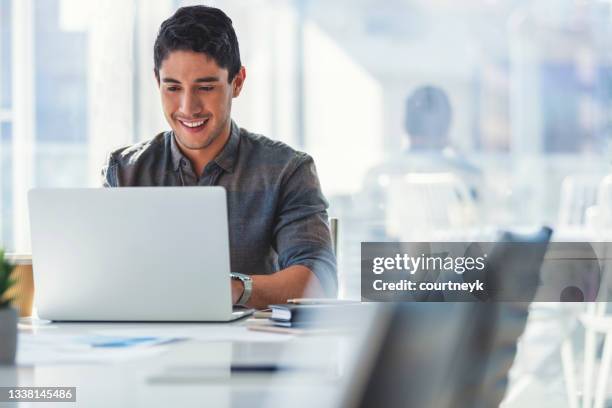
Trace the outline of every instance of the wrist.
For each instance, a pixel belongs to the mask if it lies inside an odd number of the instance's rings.
[[[236,279],[232,279],[231,282],[232,302],[233,304],[237,304],[239,300],[242,296],[244,292],[244,285],[240,280]]]

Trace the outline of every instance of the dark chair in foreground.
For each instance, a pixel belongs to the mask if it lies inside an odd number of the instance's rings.
[[[520,236],[508,233],[504,234],[492,253],[488,279],[496,291],[481,302],[445,303],[403,303],[392,306],[388,328],[380,345],[357,405],[363,407],[383,406],[388,407],[448,408],[453,407],[497,407],[502,400],[507,387],[508,373],[516,355],[516,344],[525,327],[529,305],[535,294],[535,286],[521,297],[520,302],[498,302],[495,298],[507,289],[513,291],[517,288],[515,280],[537,281],[544,256],[552,231],[543,227],[538,233],[530,236]],[[510,255],[507,243],[525,243],[529,245],[520,257]]]

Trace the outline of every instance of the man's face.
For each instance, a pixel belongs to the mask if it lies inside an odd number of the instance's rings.
[[[228,83],[228,70],[217,65],[216,61],[205,54],[191,51],[172,51],[160,65],[158,82],[165,117],[175,134],[180,146],[187,149],[198,150],[205,149],[221,136],[229,134],[232,98],[239,95],[245,76],[244,66],[240,70],[231,83]]]

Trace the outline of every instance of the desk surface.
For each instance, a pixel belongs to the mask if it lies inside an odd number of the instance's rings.
[[[21,321],[19,327],[19,348],[16,366],[0,368],[0,384],[7,386],[56,386],[77,387],[77,406],[98,407],[135,407],[202,406],[227,407],[260,406],[270,405],[270,390],[278,390],[279,380],[285,390],[292,389],[292,395],[311,394],[314,389],[319,396],[334,394],[342,366],[342,351],[348,338],[336,335],[296,337],[288,335],[256,332],[247,329],[246,325],[255,323],[250,319],[227,324],[137,323],[55,323],[36,321]],[[182,337],[186,339],[166,344],[120,350],[93,350],[91,346],[68,345],[76,339],[91,336],[138,336],[146,334],[157,336]],[[287,353],[283,350],[299,346],[301,353]],[[271,372],[270,367],[284,367],[287,371]],[[251,367],[245,371],[237,372],[237,368]],[[35,402],[18,406],[38,406]],[[248,371],[254,367],[261,371]]]
[[[96,407],[167,407],[171,406],[192,407],[255,407],[296,406],[296,401],[305,400],[318,408],[337,406],[337,399],[350,367],[352,338],[346,335],[291,336],[249,331],[246,326],[255,322],[251,319],[226,324],[138,323],[70,323],[20,322],[18,364],[13,367],[0,367],[0,386],[77,386],[77,406]],[[519,375],[510,385],[503,408],[531,406],[564,408],[567,404],[557,347],[565,336],[562,329],[580,309],[580,305],[542,304],[532,311],[514,367]],[[94,350],[83,346],[79,349],[73,345],[75,337],[110,336],[140,336],[187,337],[183,340],[161,345],[120,350]],[[232,366],[283,367],[292,369],[276,373],[267,371],[232,372]],[[40,407],[39,403],[24,403],[20,407]],[[44,403],[45,407],[75,405]],[[546,375],[537,374],[545,367]]]

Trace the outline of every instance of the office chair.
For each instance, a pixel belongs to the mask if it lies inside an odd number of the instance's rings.
[[[385,221],[387,233],[401,241],[423,241],[460,236],[466,228],[474,227],[479,224],[478,209],[473,197],[465,183],[455,175],[451,173],[409,173],[400,178],[393,179],[388,189],[386,207]]]
[[[499,407],[507,388],[508,374],[516,353],[516,344],[525,327],[529,305],[536,292],[536,286],[522,295],[521,302],[495,302],[496,297],[510,295],[503,290],[509,283],[507,276],[514,273],[513,279],[537,279],[552,231],[543,227],[538,233],[528,236],[521,236],[509,233],[504,234],[491,255],[490,280],[496,284],[494,292],[488,293],[483,302],[445,303],[395,303],[390,323],[368,376],[361,398],[355,406],[366,407],[374,406],[397,407],[416,406],[424,408],[477,407]],[[511,256],[509,243],[529,243],[519,256]]]
[[[611,283],[609,278],[610,262],[604,262],[599,296],[594,303],[592,298],[587,299],[585,311],[580,317],[580,321],[584,327],[584,360],[582,372],[582,398],[579,399],[574,362],[575,358],[574,347],[571,336],[567,336],[563,343],[561,352],[568,400],[570,408],[585,407],[603,408],[606,402],[607,381],[609,377],[612,365],[612,317],[606,309],[609,298]],[[608,175],[596,185],[596,204],[589,209],[592,216],[590,221],[595,232],[595,240],[605,242],[602,258],[608,259],[610,251],[609,241],[612,236],[612,175]],[[596,369],[597,355],[597,349],[601,340],[603,347],[599,369]]]
[[[557,227],[563,229],[574,229],[584,228],[588,225],[587,213],[590,208],[597,204],[598,189],[602,179],[602,175],[571,175],[564,178],[561,188],[560,201]]]

